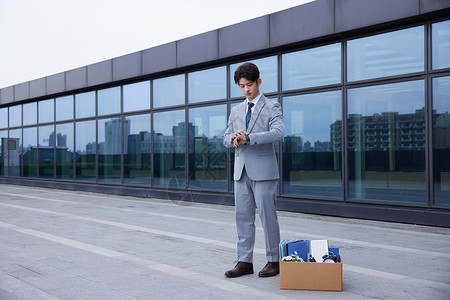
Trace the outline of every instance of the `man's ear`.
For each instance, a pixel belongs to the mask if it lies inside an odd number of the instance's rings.
[[[258,87],[261,85],[262,81],[262,80],[260,77],[257,81]]]

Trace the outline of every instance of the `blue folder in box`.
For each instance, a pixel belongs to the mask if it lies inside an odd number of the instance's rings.
[[[279,247],[280,260],[285,256],[287,255],[286,244],[289,242],[295,241],[296,240],[289,239],[285,239],[280,242]]]
[[[286,243],[287,251],[287,255],[295,254],[293,253],[297,251],[297,255],[302,258],[305,262],[308,262],[308,254],[310,251],[310,241],[308,240],[297,240],[299,241],[294,241]]]

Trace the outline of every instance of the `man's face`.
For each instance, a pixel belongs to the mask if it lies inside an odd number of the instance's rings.
[[[251,81],[245,78],[241,78],[238,83],[238,85],[243,93],[250,102],[260,94],[259,87],[260,86],[262,81],[260,78],[256,81]]]

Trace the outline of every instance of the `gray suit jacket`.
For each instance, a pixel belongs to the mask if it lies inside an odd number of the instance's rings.
[[[248,130],[250,140],[250,144],[240,145],[235,152],[234,175],[234,180],[240,180],[244,166],[248,176],[251,180],[271,180],[279,178],[278,166],[274,149],[273,143],[277,141],[281,141],[284,135],[284,125],[282,117],[281,105],[277,102],[269,99],[262,95],[254,108]],[[246,106],[246,99],[241,103],[233,108],[229,117],[227,129],[224,135],[223,144],[228,148],[233,146],[231,137],[237,129],[245,130]]]

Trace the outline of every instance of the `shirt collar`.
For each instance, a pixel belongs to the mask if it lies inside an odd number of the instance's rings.
[[[251,101],[255,106],[261,97],[262,95],[261,91],[258,96]],[[247,99],[246,98],[247,102],[246,101],[247,107],[249,102],[251,102]]]

